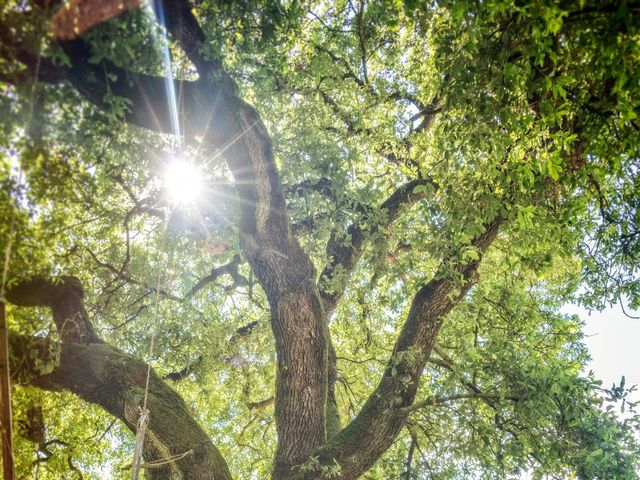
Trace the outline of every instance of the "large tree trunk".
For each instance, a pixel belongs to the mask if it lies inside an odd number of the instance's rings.
[[[240,247],[268,298],[277,356],[275,411],[278,441],[272,477],[276,480],[325,477],[324,468],[340,467],[336,478],[351,480],[365,472],[392,444],[408,414],[405,408],[413,402],[421,373],[444,317],[461,297],[451,298],[452,291],[462,286],[463,293],[473,282],[478,262],[473,262],[459,271],[464,278],[463,285],[448,278],[433,280],[418,292],[383,379],[358,416],[341,431],[334,389],[337,376],[336,361],[329,334],[328,317],[335,310],[346,285],[334,286],[341,271],[346,279],[360,258],[367,236],[394,219],[421,180],[408,183],[381,205],[388,219],[377,226],[362,227],[353,224],[345,236],[333,235],[327,247],[327,263],[319,289],[315,267],[293,234],[270,137],[256,110],[238,97],[235,85],[218,60],[207,60],[199,53],[205,38],[187,1],[160,2],[167,11],[167,29],[197,68],[200,80],[181,82],[181,106],[191,125],[190,134],[203,138],[203,148],[222,154],[234,176],[242,213],[238,227]],[[69,390],[107,410],[134,431],[143,397],[148,365],[102,342],[93,330],[82,304],[82,289],[68,278],[63,289],[46,281],[25,286],[24,293],[8,299],[19,305],[46,305],[51,307],[62,339],[60,363],[51,374],[40,375],[27,353],[34,345],[45,359],[49,348],[44,339],[13,337],[12,345],[19,360],[13,370],[27,382],[49,390]],[[163,132],[171,132],[171,113],[163,97],[167,79],[124,70],[104,59],[98,66],[91,63],[91,47],[81,39],[62,45],[71,60],[68,68],[23,52],[21,61],[30,73],[52,83],[66,80],[95,105],[106,109],[105,90],[128,101],[131,108],[124,115],[129,122]],[[231,477],[224,461],[178,395],[152,372],[149,393],[150,422],[144,460],[159,460],[173,455],[190,454],[151,472],[152,478],[227,479]],[[478,247],[483,251],[497,234],[499,221],[481,238]],[[320,469],[304,471],[298,467],[313,457],[320,460]],[[29,297],[33,291],[42,296]]]
[[[243,207],[240,228],[240,245],[269,301],[271,316],[271,325],[276,344],[277,368],[275,415],[278,437],[278,444],[273,472],[273,479],[286,478],[293,468],[307,460],[310,454],[326,441],[326,422],[328,343],[328,325],[316,281],[316,270],[311,260],[301,247],[292,232],[281,182],[276,166],[270,137],[256,110],[235,96],[227,96],[220,99],[220,105],[228,112],[233,112],[223,125],[218,125],[208,138],[219,148],[224,148],[224,155],[232,172]],[[226,146],[230,138],[235,140]]]

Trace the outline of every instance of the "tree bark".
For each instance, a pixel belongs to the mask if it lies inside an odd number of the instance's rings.
[[[409,414],[407,407],[413,403],[418,388],[421,375],[431,352],[444,318],[463,297],[477,280],[477,270],[480,264],[479,259],[465,264],[458,264],[455,268],[457,275],[448,268],[440,270],[433,279],[421,288],[414,297],[409,313],[380,382],[359,413],[346,427],[313,454],[319,461],[319,467],[312,471],[299,472],[290,476],[290,480],[307,479],[323,479],[322,467],[340,466],[340,472],[331,478],[339,480],[355,479],[368,470],[392,444],[403,426]],[[497,235],[503,220],[499,217],[486,226],[485,232],[474,239],[472,244],[481,252],[485,252]]]
[[[284,193],[276,166],[270,138],[265,127],[255,109],[236,97],[227,97],[221,101],[230,107],[225,110],[238,113],[228,116],[224,132],[218,127],[209,138],[225,155],[244,205],[240,227],[240,245],[270,303],[272,331],[276,342],[277,365],[275,416],[278,435],[278,443],[273,473],[273,478],[285,478],[292,468],[304,462],[313,451],[326,441],[326,421],[328,330],[325,314],[316,283],[315,267],[294,236],[286,208]]]
[[[172,456],[186,454],[183,458],[149,470],[148,477],[154,480],[177,479],[230,480],[231,476],[225,461],[208,436],[195,421],[188,407],[177,393],[170,387],[144,362],[105,343],[95,334],[82,301],[84,294],[80,283],[75,277],[64,277],[57,283],[40,277],[17,285],[7,292],[7,300],[18,306],[50,306],[60,337],[60,344],[52,343],[46,338],[11,335],[10,339],[12,375],[16,381],[30,384],[51,391],[67,390],[90,402],[98,405],[123,422],[134,434],[145,394],[147,371],[150,375],[147,406],[151,414],[145,441],[144,458],[147,463],[166,460]],[[42,365],[54,362],[55,368],[50,373],[42,374]]]
[[[50,391],[70,391],[85,400],[99,406],[121,421],[134,433],[143,400],[148,364],[105,343],[82,344],[76,343],[64,343],[56,345],[42,338],[11,335],[10,342],[12,357],[12,376],[15,381],[32,385]],[[230,480],[231,476],[225,461],[208,436],[194,420],[188,407],[177,393],[157,376],[152,369],[150,379],[147,406],[151,414],[145,440],[144,458],[146,463],[158,461],[190,452],[179,460],[168,462],[164,466],[147,470],[147,478],[154,480],[176,479],[213,480]],[[59,363],[50,374],[40,375],[38,362],[55,362],[59,348]],[[34,350],[39,353],[34,359],[29,353]]]
[[[277,356],[275,415],[278,441],[272,477],[276,479],[323,478],[322,470],[304,472],[298,467],[316,456],[325,467],[341,466],[337,479],[354,479],[368,469],[394,441],[408,414],[406,408],[413,402],[422,370],[444,317],[473,284],[479,260],[458,268],[463,281],[446,276],[434,279],[418,292],[382,380],[357,417],[341,431],[335,402],[336,360],[330,341],[328,320],[345,290],[344,280],[334,289],[337,271],[349,274],[360,257],[366,237],[385,223],[365,229],[353,224],[346,233],[349,242],[340,242],[341,235],[334,235],[327,246],[328,261],[318,289],[315,267],[293,234],[269,135],[256,110],[237,96],[237,88],[218,60],[204,60],[199,52],[204,37],[186,2],[162,2],[166,8],[174,8],[179,21],[168,20],[166,27],[197,67],[201,79],[194,82],[181,82],[181,106],[193,127],[188,134],[203,137],[203,147],[221,153],[233,174],[242,209],[238,231],[240,247],[267,296]],[[36,365],[25,363],[27,382],[51,390],[67,389],[100,406],[134,429],[147,365],[100,341],[93,330],[82,305],[81,288],[74,288],[70,279],[64,291],[57,289],[53,299],[45,296],[33,304],[53,307],[56,324],[61,335],[60,365],[49,375],[34,375]],[[165,97],[166,82],[178,81],[123,70],[105,60],[98,66],[88,63],[91,49],[82,39],[63,44],[72,66],[62,68],[22,52],[19,59],[29,72],[51,82],[66,80],[99,108],[109,109],[104,95],[108,92],[129,102],[125,117],[130,123],[161,132],[172,132],[171,115]],[[229,472],[221,456],[191,416],[179,396],[153,373],[149,401],[151,410],[148,445],[144,455],[150,459],[178,455],[193,449],[193,453],[153,472],[154,478],[230,479]],[[395,192],[381,207],[390,223],[398,214],[402,205],[421,196],[412,194],[415,186],[429,182],[417,179]],[[48,346],[40,339],[15,338],[12,344],[18,353],[25,344],[46,356]],[[475,240],[482,252],[496,236],[499,223],[489,225],[486,234]],[[19,51],[19,42],[8,40]],[[50,292],[47,284],[39,290]]]

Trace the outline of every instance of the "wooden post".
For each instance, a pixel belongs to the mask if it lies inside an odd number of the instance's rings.
[[[5,302],[4,298],[0,298],[0,411],[0,419],[2,435],[2,443],[3,471],[5,480],[15,480],[15,475],[13,457],[12,428],[11,394],[10,385],[9,356],[8,337],[8,333]]]

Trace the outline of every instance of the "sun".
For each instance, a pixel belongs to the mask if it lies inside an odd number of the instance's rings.
[[[203,174],[199,167],[191,162],[183,158],[174,158],[168,164],[164,173],[164,186],[171,202],[177,205],[185,205],[195,203],[203,189]]]

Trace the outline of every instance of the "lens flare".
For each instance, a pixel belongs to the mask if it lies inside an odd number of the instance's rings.
[[[190,162],[183,159],[173,159],[168,165],[164,174],[164,182],[165,188],[170,200],[176,205],[194,204],[203,190],[203,174],[197,166]]]

